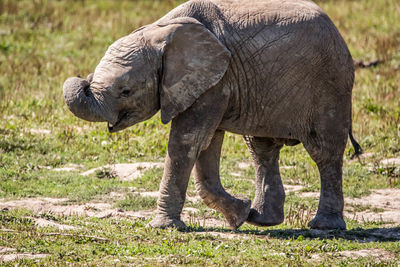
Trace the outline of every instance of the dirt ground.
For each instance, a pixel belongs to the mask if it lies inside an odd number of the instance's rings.
[[[376,263],[382,262],[394,259],[394,255],[387,251],[383,249],[372,248],[370,249],[353,250],[349,251],[341,251],[336,253],[335,256],[345,258],[350,258],[354,259],[367,257],[371,257],[375,259],[376,259]],[[323,258],[318,254],[312,254],[311,257],[312,260],[320,260]],[[334,253],[327,253],[332,255]]]
[[[76,215],[81,216],[88,216],[100,218],[117,217],[151,219],[156,210],[126,211],[115,208],[112,204],[104,202],[91,202],[84,204],[71,204],[67,198],[53,198],[41,197],[12,200],[0,199],[0,210],[6,210],[20,208],[32,210],[37,216],[30,217],[38,227],[52,227],[61,230],[75,230],[74,226],[61,224],[39,216],[47,213],[66,216]],[[360,198],[345,198],[345,218],[354,219],[360,222],[379,222],[386,225],[385,227],[398,227],[400,220],[400,189],[376,189],[368,196]],[[101,167],[111,169],[121,180],[129,180],[138,178],[147,170],[154,167],[163,167],[162,163],[143,162],[141,163],[108,165]],[[211,217],[198,216],[199,210],[195,208],[185,207],[182,214],[182,218],[185,222],[198,225],[206,228],[219,227],[228,228],[228,224],[223,220]],[[375,255],[381,259],[390,259],[394,256],[384,250],[376,249],[366,249],[357,251],[345,251],[339,252],[338,256],[354,258],[371,256]],[[35,259],[49,256],[45,254],[36,254],[18,253],[12,248],[0,247],[0,261],[6,262],[24,258]],[[400,234],[397,228],[383,228],[370,231],[371,241],[376,241],[380,238],[390,238],[400,240]],[[250,238],[253,236],[244,233],[211,231],[195,233],[201,235],[213,235],[223,239]],[[303,187],[300,185],[285,185],[286,193],[302,191]],[[68,165],[53,171],[78,171],[82,166]],[[124,193],[112,192],[102,199],[116,199],[124,197]],[[299,196],[319,198],[319,192],[301,192]],[[144,196],[157,197],[159,192],[145,192],[137,190],[137,194]],[[320,236],[329,235],[329,232],[321,232],[317,230],[310,230],[311,235]],[[194,202],[201,201],[199,197],[188,197],[186,202]],[[81,173],[81,175],[89,175],[101,169],[97,168]],[[242,163],[239,168],[246,168],[251,165]],[[293,236],[303,233],[293,229]],[[318,259],[318,253],[310,258]]]

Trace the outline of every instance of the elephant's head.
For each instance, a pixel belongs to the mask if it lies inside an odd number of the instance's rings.
[[[64,97],[69,108],[77,117],[90,121],[108,121],[109,132],[116,132],[151,117],[161,108],[162,123],[166,123],[191,106],[201,94],[217,84],[225,74],[230,60],[230,53],[217,37],[196,20],[191,18],[179,18],[171,20],[167,23],[157,23],[142,27],[129,35],[120,39],[111,45],[95,70],[94,74],[88,76],[87,80],[76,77],[67,79],[63,87]]]

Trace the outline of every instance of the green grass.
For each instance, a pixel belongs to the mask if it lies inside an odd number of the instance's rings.
[[[157,198],[153,197],[143,197],[137,194],[132,194],[132,193],[127,195],[124,199],[117,202],[117,207],[123,210],[129,210],[133,211],[144,210],[152,209],[156,208],[157,204]]]
[[[88,123],[73,116],[64,103],[61,86],[67,77],[91,73],[111,43],[142,25],[151,23],[182,2],[177,0],[95,1],[27,1],[2,0],[0,4],[0,197],[6,200],[31,197],[44,197],[67,198],[72,202],[106,201],[122,210],[152,209],[155,205],[155,198],[136,196],[131,188],[146,191],[157,191],[162,174],[162,168],[149,169],[142,177],[132,181],[120,181],[112,172],[104,170],[89,176],[80,176],[80,172],[107,164],[146,161],[162,161],[166,153],[170,125],[161,124],[159,114],[149,120],[117,133],[109,134],[105,124]],[[211,235],[206,232],[231,233],[226,227],[204,228],[193,224],[183,233],[173,230],[157,230],[145,228],[146,220],[111,217],[102,219],[48,214],[36,214],[26,210],[0,211],[0,246],[12,247],[22,252],[51,254],[46,259],[22,260],[12,263],[47,265],[85,264],[90,265],[124,265],[128,264],[153,265],[189,264],[194,265],[289,265],[364,266],[376,260],[371,258],[350,259],[338,256],[340,251],[373,248],[383,249],[397,256],[384,261],[394,265],[399,262],[400,244],[393,240],[371,234],[371,229],[385,227],[384,222],[365,222],[347,221],[349,231],[330,232],[317,234],[308,230],[291,230],[305,227],[311,212],[315,212],[318,204],[317,199],[300,197],[296,192],[287,195],[285,207],[286,220],[282,225],[268,228],[259,228],[247,225],[242,226],[233,239]],[[349,145],[345,153],[343,190],[346,197],[368,196],[373,188],[400,188],[399,169],[382,166],[379,162],[384,158],[400,157],[400,24],[398,20],[400,5],[397,0],[336,0],[315,1],[329,14],[348,44],[354,58],[366,60],[379,59],[384,62],[373,68],[357,70],[353,96],[353,129],[365,152],[374,154],[360,161],[349,161],[354,149]],[[254,168],[239,169],[238,162],[250,162],[250,156],[241,137],[227,132],[223,146],[221,166],[222,183],[230,193],[254,197]],[[318,192],[320,187],[318,170],[302,145],[282,148],[280,165],[296,167],[280,171],[284,184],[304,185],[303,191]],[[40,228],[35,225],[33,218],[43,216],[55,222],[76,226],[75,230],[63,231],[50,227]],[[200,202],[189,202],[185,205],[199,209],[198,216],[223,217]],[[79,172],[56,172],[52,169],[72,163],[80,165]],[[381,212],[373,206],[348,206],[354,210]],[[112,199],[107,196],[112,192],[122,192],[125,197]],[[190,196],[196,195],[192,178],[187,191]],[[50,134],[38,133],[32,130],[50,130]],[[106,240],[89,237],[100,237]]]

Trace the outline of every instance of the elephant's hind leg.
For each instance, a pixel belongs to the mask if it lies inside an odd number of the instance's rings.
[[[224,190],[220,181],[219,170],[220,156],[224,135],[224,131],[217,130],[210,144],[207,149],[201,152],[199,157],[196,162],[194,176],[195,174],[195,183],[197,191],[207,206],[223,213],[232,229],[236,229],[245,222],[250,211],[251,200],[244,196],[234,197],[232,196]]]
[[[247,222],[254,225],[261,226],[270,226],[282,223],[284,219],[284,208],[285,194],[279,171],[279,163],[278,163],[280,151],[282,144],[274,142],[275,139],[245,136],[244,139],[254,160],[256,172],[256,194]]]
[[[342,190],[342,171],[343,155],[347,139],[347,134],[343,134],[339,140],[340,133],[333,135],[329,135],[332,140],[325,140],[318,142],[305,142],[304,145],[311,157],[317,164],[320,174],[321,184],[320,199],[317,214],[308,224],[310,228],[319,229],[346,229],[346,224],[343,217],[344,200]]]

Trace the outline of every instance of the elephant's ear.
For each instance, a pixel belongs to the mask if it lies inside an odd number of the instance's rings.
[[[196,20],[191,18],[181,18],[167,24],[176,24],[171,28],[171,32],[167,38],[163,58],[163,69],[162,88],[160,93],[161,113],[161,118],[163,123],[167,123],[179,114],[191,106],[199,97],[203,93],[217,84],[225,74],[230,60],[230,53],[224,45],[212,33]]]

